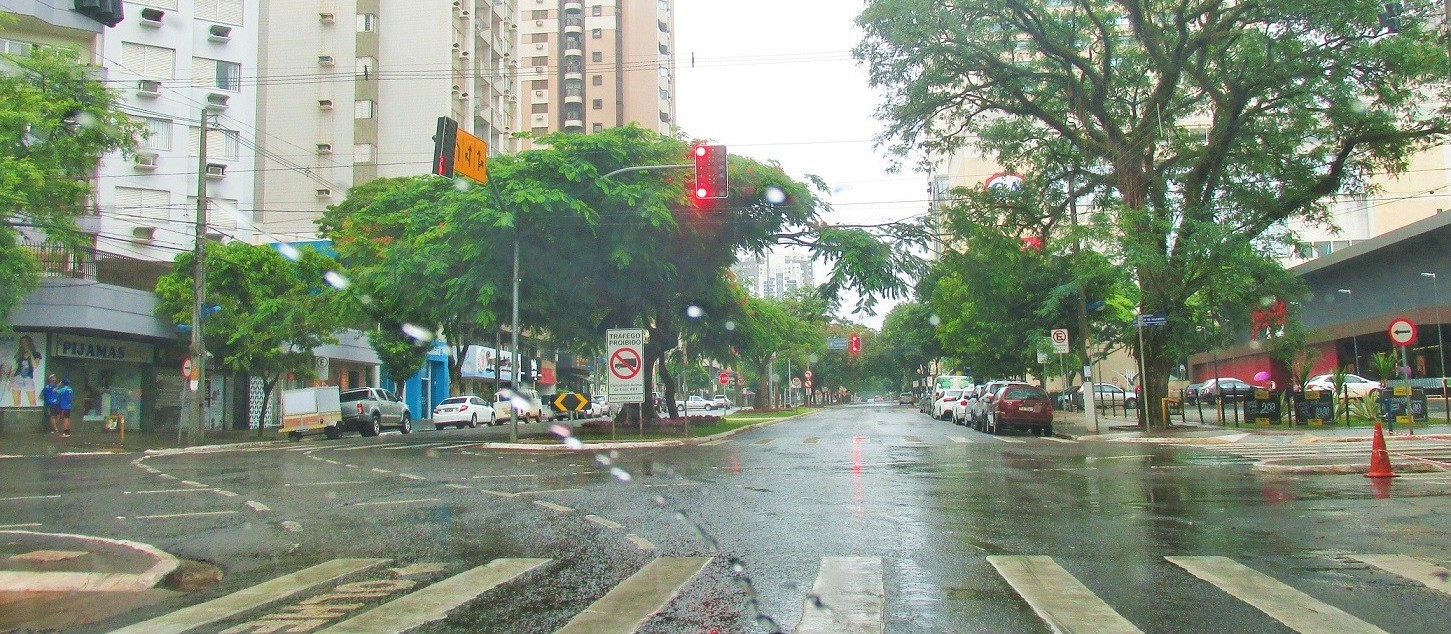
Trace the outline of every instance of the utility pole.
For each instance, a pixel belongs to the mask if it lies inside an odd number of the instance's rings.
[[[518,227],[516,221],[513,251],[513,262],[511,328],[511,367],[514,391],[521,394],[522,384],[521,361],[519,357],[519,345],[518,341],[519,325],[519,302],[520,282],[519,278],[520,258],[520,243],[518,235]],[[510,442],[518,442],[518,409],[511,406],[511,425]]]
[[[1086,290],[1081,281],[1078,285],[1078,321],[1084,344],[1083,386],[1085,412],[1089,418],[1093,433],[1099,433],[1099,424],[1095,402],[1096,391],[1092,375],[1091,346],[1091,337],[1089,331]],[[1082,250],[1081,237],[1076,235],[1078,226],[1077,196],[1071,175],[1068,181],[1068,189],[1071,223],[1075,233],[1074,255],[1077,259]]]
[[[200,112],[200,122],[197,197],[194,233],[193,302],[190,352],[194,370],[191,394],[191,425],[195,426],[197,439],[204,438],[205,423],[206,369],[206,351],[203,336],[203,319],[206,290],[205,280],[206,276],[205,247],[206,240],[208,140],[209,132],[207,107],[203,106]]]

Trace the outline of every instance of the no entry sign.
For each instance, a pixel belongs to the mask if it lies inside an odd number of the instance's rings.
[[[644,329],[617,329],[607,331],[607,342],[608,396],[613,403],[643,403],[645,395],[643,365]]]
[[[1397,318],[1391,322],[1388,328],[1388,334],[1393,344],[1400,346],[1406,346],[1411,344],[1416,339],[1417,333],[1417,326],[1407,318]]]

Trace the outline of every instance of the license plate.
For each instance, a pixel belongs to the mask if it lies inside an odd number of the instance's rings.
[[[444,413],[454,412],[459,411],[455,408],[450,407],[446,407],[439,410]]]
[[[1020,411],[1031,412],[1037,412],[1037,406],[1020,406],[1019,409]]]

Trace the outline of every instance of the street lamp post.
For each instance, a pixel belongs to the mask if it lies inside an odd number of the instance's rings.
[[[1441,316],[1440,312],[1441,302],[1439,296],[1439,286],[1437,274],[1429,272],[1422,272],[1420,276],[1430,278],[1433,284],[1433,296],[1435,316],[1437,323],[1437,342],[1440,361],[1440,381],[1442,390],[1443,402],[1446,412],[1446,420],[1451,423],[1451,395],[1447,395],[1445,345],[1442,336]],[[1448,14],[1451,14],[1451,3],[1448,3]]]
[[[1354,364],[1357,376],[1361,374],[1359,362],[1360,360],[1358,349],[1358,335],[1353,329],[1352,334],[1353,344]],[[1353,294],[1351,290],[1341,288],[1336,292],[1348,295],[1351,304],[1352,316],[1354,307],[1353,300]]]

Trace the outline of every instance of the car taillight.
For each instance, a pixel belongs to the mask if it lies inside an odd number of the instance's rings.
[[[969,404],[969,400],[965,399],[963,399],[958,403],[963,406],[967,406]]]
[[[356,409],[358,414],[361,415],[364,413],[364,409],[362,404],[361,402],[356,404]]]
[[[459,409],[459,411],[467,411],[470,409],[469,408],[468,404],[463,404]]]

